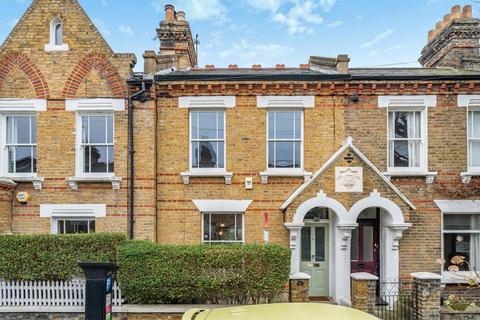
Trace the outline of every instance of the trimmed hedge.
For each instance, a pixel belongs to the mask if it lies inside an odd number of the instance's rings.
[[[118,250],[118,262],[120,267],[118,276],[123,294],[130,303],[149,304],[174,303],[250,303],[269,302],[281,293],[288,280],[290,259],[290,250],[284,246],[272,245],[159,245],[143,241],[133,241],[120,246]]]
[[[116,262],[116,254],[117,246],[127,241],[125,234],[107,234],[97,233],[95,234],[61,235],[0,235],[0,279],[13,280],[64,280],[83,275],[82,271],[77,265],[77,261],[102,262]]]

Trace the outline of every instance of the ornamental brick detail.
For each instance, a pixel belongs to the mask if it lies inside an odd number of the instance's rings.
[[[27,55],[20,53],[16,52],[12,52],[5,55],[0,61],[0,87],[2,87],[8,75],[16,66],[26,74],[32,85],[35,92],[35,97],[38,99],[48,99],[50,95],[48,85],[43,74],[33,61]]]
[[[89,53],[82,58],[77,64],[66,82],[62,94],[62,98],[74,98],[77,96],[77,92],[80,86],[92,69],[95,68],[100,73],[101,77],[105,79],[110,87],[113,98],[127,98],[127,90],[125,86],[125,81],[119,74],[117,69],[108,59],[105,55],[98,53]]]

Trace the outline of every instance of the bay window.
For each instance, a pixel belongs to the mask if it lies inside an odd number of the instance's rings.
[[[242,243],[244,239],[243,234],[243,214],[239,213],[203,213],[203,221],[202,225],[203,235],[203,243]]]
[[[453,256],[463,256],[469,262],[471,266],[478,270],[480,267],[480,212],[473,214],[443,214],[443,256],[445,260],[444,270],[448,270],[448,267],[452,265],[451,260]],[[468,265],[466,264],[459,265],[460,271],[468,271]]]
[[[54,227],[53,234],[74,234],[91,233],[95,233],[95,218],[90,219],[80,218],[59,218],[54,220]]]

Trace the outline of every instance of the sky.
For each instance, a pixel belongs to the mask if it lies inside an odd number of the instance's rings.
[[[115,52],[134,52],[138,60],[136,71],[143,71],[142,53],[146,50],[159,50],[159,42],[156,38],[156,28],[164,16],[164,5],[171,2],[177,11],[184,10],[194,35],[199,34],[199,67],[210,64],[220,67],[236,64],[242,67],[249,67],[254,63],[266,67],[281,63],[291,67],[307,62],[311,55],[335,57],[339,54],[347,54],[351,57],[350,67],[414,67],[419,66],[417,60],[423,47],[426,43],[428,31],[456,4],[464,5],[473,3],[475,17],[480,6],[473,1],[427,0],[268,0],[78,0]],[[0,43],[3,41],[30,4],[32,0],[0,0]]]

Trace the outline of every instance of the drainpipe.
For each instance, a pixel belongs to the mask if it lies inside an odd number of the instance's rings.
[[[130,200],[129,205],[129,237],[131,241],[134,237],[134,195],[135,197],[134,188],[134,180],[135,170],[134,163],[135,165],[134,153],[135,155],[134,143],[133,104],[133,99],[136,97],[145,93],[145,83],[143,80],[142,83],[141,90],[133,94],[130,94],[128,98],[128,122],[129,138],[128,145],[130,160],[129,159],[130,181],[129,196]],[[140,96],[141,101],[145,103],[145,97]]]

